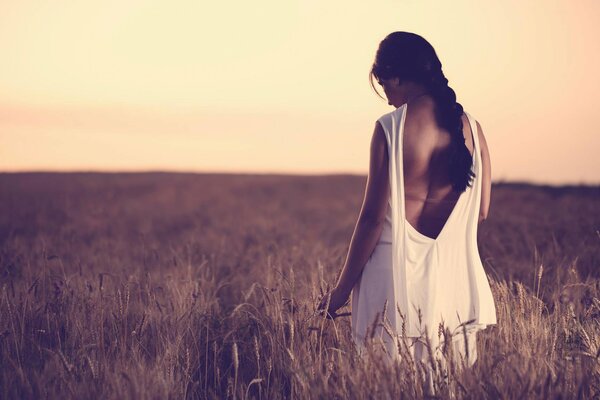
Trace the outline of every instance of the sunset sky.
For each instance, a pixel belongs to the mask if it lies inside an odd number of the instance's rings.
[[[600,183],[600,109],[600,1],[369,1],[149,1],[18,1],[0,3],[0,171],[61,170],[138,171],[142,170],[299,173],[367,173],[370,140],[376,118],[394,109],[372,91],[367,78],[379,42],[389,33],[398,30],[416,32],[431,42],[442,62],[443,69],[460,102],[482,125],[490,149],[493,180],[524,180],[539,183]]]

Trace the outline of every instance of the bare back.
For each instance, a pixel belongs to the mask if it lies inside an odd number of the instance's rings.
[[[453,191],[447,168],[449,148],[451,140],[450,133],[436,124],[432,102],[423,102],[411,106],[405,118],[404,139],[403,143],[405,199],[406,219],[417,231],[431,238],[436,238],[444,226],[454,207],[459,198],[460,194]],[[466,145],[472,155],[474,146],[473,137],[468,119],[463,113],[463,133]]]

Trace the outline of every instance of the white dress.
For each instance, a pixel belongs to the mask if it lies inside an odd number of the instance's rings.
[[[465,358],[468,351],[468,364],[472,365],[476,358],[475,336],[477,331],[496,323],[496,312],[492,292],[479,255],[477,244],[477,232],[481,195],[482,163],[474,119],[466,112],[473,135],[473,170],[475,174],[472,185],[461,194],[447,221],[435,240],[420,233],[406,220],[405,213],[402,138],[407,107],[406,103],[395,110],[382,116],[378,120],[384,129],[388,147],[390,187],[390,196],[385,224],[379,240],[352,292],[352,336],[360,353],[364,348],[364,338],[373,335],[382,341],[390,359],[399,359],[397,339],[390,336],[389,331],[379,325],[373,330],[373,323],[376,318],[381,322],[385,302],[388,302],[385,314],[393,335],[404,335],[411,346],[412,358],[424,360],[428,356],[422,340],[428,335],[434,350],[442,348],[443,338],[438,335],[440,323],[454,333],[453,342],[456,353]],[[461,323],[473,320],[467,326],[468,349],[464,347],[465,339]]]

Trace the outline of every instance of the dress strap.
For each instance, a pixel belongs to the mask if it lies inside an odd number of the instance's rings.
[[[477,238],[477,232],[479,220],[479,215],[481,199],[482,183],[482,175],[483,171],[480,146],[477,128],[476,121],[468,112],[464,111],[469,121],[473,139],[473,171],[475,174],[472,185],[469,202],[469,213],[468,230],[469,240],[476,242]]]
[[[393,111],[382,116],[378,120],[381,124],[386,135],[389,159],[390,199],[392,226],[392,276],[393,294],[389,306],[394,311],[390,322],[397,332],[401,332],[404,325],[411,326],[410,322],[413,317],[409,305],[409,287],[407,286],[408,278],[406,274],[406,254],[405,250],[406,240],[406,233],[404,209],[404,194],[403,159],[403,130],[406,113],[406,103]],[[400,315],[397,310],[401,310],[404,315]]]
[[[481,151],[479,148],[479,136],[477,133],[477,128],[475,119],[468,112],[464,111],[466,116],[469,121],[469,126],[471,131],[471,135],[473,136],[473,168],[476,175],[480,168],[481,155]]]

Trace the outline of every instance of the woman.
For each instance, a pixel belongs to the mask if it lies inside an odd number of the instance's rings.
[[[487,218],[490,204],[491,182],[491,167],[487,144],[480,125],[470,114],[464,112],[442,71],[442,66],[432,46],[421,36],[407,32],[392,32],[380,43],[370,75],[372,87],[374,76],[383,88],[389,102],[395,109],[377,119],[371,142],[369,171],[364,199],[345,263],[334,289],[321,299],[318,309],[323,310],[327,307],[328,317],[335,319],[337,310],[345,305],[352,291],[352,335],[359,351],[363,349],[367,338],[378,337],[392,359],[399,359],[398,337],[406,338],[412,358],[424,361],[427,357],[426,341],[430,342],[434,352],[451,337],[455,356],[464,357],[470,366],[476,359],[475,334],[479,330],[496,323],[496,313],[491,290],[480,259],[477,246],[477,230],[479,223]],[[439,335],[444,329],[452,335]]]

